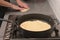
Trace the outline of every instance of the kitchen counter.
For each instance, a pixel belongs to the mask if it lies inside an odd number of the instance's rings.
[[[43,1],[39,2],[33,1],[35,2],[28,3],[30,7],[30,10],[27,12],[23,13],[16,11],[18,12],[7,12],[4,17],[6,19],[8,19],[9,15],[22,15],[32,13],[38,13],[48,15],[54,17],[55,17],[55,15],[50,6],[48,2],[47,1]],[[7,22],[4,22],[3,20],[3,22],[0,29],[0,40],[3,40],[4,35],[6,27]],[[59,28],[59,27],[58,26],[58,28]]]

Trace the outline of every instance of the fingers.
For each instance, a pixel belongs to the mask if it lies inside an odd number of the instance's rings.
[[[21,7],[24,8],[29,8],[28,5],[20,0],[16,0],[17,4]]]
[[[11,8],[15,10],[22,10],[22,8],[18,7],[20,6],[12,5]]]
[[[27,8],[22,8],[16,5],[12,5],[11,8],[15,9],[13,10],[18,10],[22,12],[25,12],[29,10],[28,6]]]
[[[24,8],[28,9],[29,8],[27,4],[25,2],[23,5]]]

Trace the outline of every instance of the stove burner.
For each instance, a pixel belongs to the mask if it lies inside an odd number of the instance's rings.
[[[16,27],[16,25],[14,25],[11,23],[7,23],[6,30],[5,31],[4,40],[5,40],[9,39],[7,40],[11,39],[15,39],[19,38],[18,39],[22,38],[26,38],[24,36],[24,31],[23,30],[19,31],[18,30]],[[21,16],[19,15],[10,15],[9,18],[9,20],[16,21],[17,21],[17,18]],[[56,36],[52,37],[53,36],[49,37],[50,39],[54,39],[58,38],[59,40],[59,37],[58,32],[59,32],[56,28],[54,29],[55,35]],[[47,39],[48,39],[49,38],[47,38]]]

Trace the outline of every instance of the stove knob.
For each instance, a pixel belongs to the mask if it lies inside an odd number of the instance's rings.
[[[5,40],[9,40],[11,38],[4,38]]]
[[[8,28],[9,26],[11,29],[12,24],[8,24]]]
[[[11,36],[9,35],[5,36],[8,38]]]
[[[9,32],[4,35],[10,35],[10,32]]]
[[[10,31],[11,29],[12,28],[8,28],[7,31]]]
[[[10,37],[10,35],[7,35],[7,37],[6,35],[4,39],[9,39]]]
[[[5,31],[8,32],[12,31],[11,30],[11,28],[9,28]]]

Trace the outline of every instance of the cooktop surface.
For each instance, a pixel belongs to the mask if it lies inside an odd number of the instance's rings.
[[[60,39],[59,32],[59,30],[55,28],[55,31],[52,32],[51,37],[43,38],[25,38],[24,35],[23,31],[24,32],[23,30],[19,31],[17,30],[16,25],[14,25],[11,23],[7,23],[4,36],[4,40],[8,40],[6,39],[11,40],[56,40]],[[10,15],[8,19],[13,21],[16,22],[18,20],[16,19],[22,16],[20,15]],[[27,36],[29,36],[28,34]],[[52,35],[53,35],[53,36],[52,37]]]

